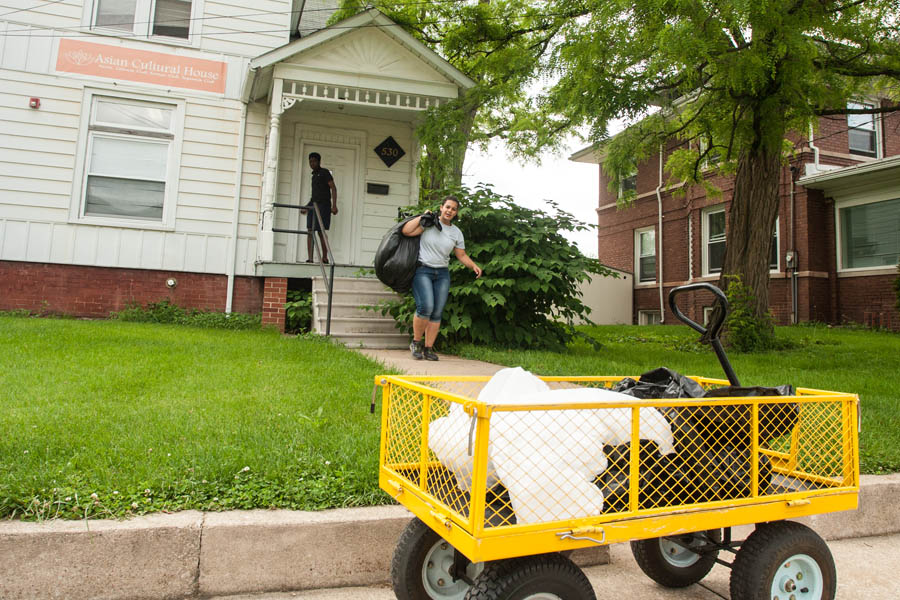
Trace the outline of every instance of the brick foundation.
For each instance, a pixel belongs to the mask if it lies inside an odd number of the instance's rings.
[[[269,326],[277,328],[279,331],[284,332],[285,326],[285,309],[287,286],[288,282],[287,278],[265,278],[262,308],[262,325],[265,327]]]
[[[168,300],[179,307],[215,311],[225,311],[227,297],[227,276],[221,275],[164,271],[81,266],[9,261],[0,261],[0,310],[24,309],[37,313],[63,314],[81,317],[105,318],[133,303],[144,304]],[[236,277],[232,305],[233,312],[259,314],[262,309],[263,286],[261,278],[247,277]],[[172,288],[167,287],[166,280],[173,277],[178,284]]]

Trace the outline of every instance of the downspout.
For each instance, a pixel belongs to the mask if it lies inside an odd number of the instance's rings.
[[[237,255],[239,220],[244,151],[248,109],[249,102],[242,102],[242,106],[238,146],[236,175],[232,219],[233,225],[231,239],[231,256],[227,266],[228,282],[227,280],[226,314],[230,314],[232,310]]]
[[[663,146],[660,144],[659,163],[659,176],[658,185],[656,188],[656,194],[658,202],[658,226],[657,230],[658,246],[658,283],[660,314],[660,323],[664,325],[665,321],[664,286],[663,269],[663,211],[661,194],[661,190],[663,186]]]
[[[791,166],[789,170],[790,186],[789,250],[793,258],[790,269],[791,273],[790,290],[791,288],[791,320],[792,324],[798,324],[798,282],[797,278],[798,264],[798,256],[794,245],[795,223],[795,174],[799,171],[798,167]]]
[[[813,150],[814,154],[814,164],[815,172],[819,172],[819,149],[814,144],[814,136],[813,127],[810,123],[809,132],[809,147]]]

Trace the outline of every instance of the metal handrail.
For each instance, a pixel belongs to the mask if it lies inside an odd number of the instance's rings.
[[[328,295],[328,301],[326,321],[326,336],[330,336],[333,295],[334,271],[335,263],[327,233],[324,226],[318,204],[312,203],[305,205],[299,205],[280,203],[273,203],[274,207],[298,209],[302,211],[308,210],[312,207],[325,244],[324,252],[319,247],[317,236],[313,232],[306,230],[272,229],[273,232],[291,233],[302,235],[312,235],[313,244],[323,278],[326,284]],[[326,274],[324,259],[327,255],[330,273]]]

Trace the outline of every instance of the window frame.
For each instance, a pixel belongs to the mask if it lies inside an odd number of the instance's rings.
[[[773,236],[774,236],[775,252],[776,261],[773,267],[770,261],[769,266],[769,273],[777,273],[781,271],[781,266],[782,262],[781,253],[780,224],[780,219],[776,218]]]
[[[659,310],[640,309],[642,310],[638,310],[638,325],[647,326],[658,325],[662,324],[661,314]],[[654,322],[649,322],[654,315],[657,320]]]
[[[650,285],[656,284],[657,280],[658,264],[657,266],[658,256],[658,251],[656,241],[656,230],[655,225],[634,230],[634,244],[635,286]],[[641,252],[641,236],[648,233],[653,233],[653,248],[654,266],[652,279],[644,280],[641,279],[641,259],[646,257]]]
[[[184,127],[184,100],[180,99],[139,94],[101,88],[86,88],[83,95],[81,120],[76,154],[75,179],[73,183],[69,217],[70,223],[157,230],[174,230]],[[142,139],[152,143],[159,143],[163,139],[168,140],[165,187],[161,220],[128,217],[85,215],[86,193],[89,171],[90,153],[94,138],[99,137],[125,139]],[[171,137],[159,135],[156,131],[130,130],[124,127],[117,131],[105,124],[93,130],[92,125],[95,109],[95,101],[99,99],[135,104],[141,103],[166,106],[173,110],[170,127]]]
[[[836,265],[838,273],[861,274],[888,271],[896,274],[896,265],[879,265],[863,267],[848,267],[843,264],[843,226],[841,213],[842,209],[894,200],[900,200],[900,195],[894,190],[889,190],[878,194],[835,201],[834,209]]]
[[[716,276],[721,272],[721,268],[715,271],[710,271],[709,258],[709,246],[711,242],[709,238],[709,216],[720,212],[725,213],[726,218],[725,223],[726,227],[726,231],[721,241],[727,243],[727,213],[725,203],[707,207],[701,210],[701,228],[702,236],[701,241],[702,245],[701,252],[701,262],[702,276],[707,277]],[[717,243],[721,240],[714,240]]]
[[[163,35],[153,34],[153,17],[156,7],[156,0],[135,0],[135,17],[131,31],[104,26],[95,25],[97,14],[101,0],[85,0],[82,18],[82,27],[89,30],[93,33],[117,37],[151,40],[157,42],[181,46],[200,46],[203,9],[204,0],[191,0],[190,26],[187,39]]]
[[[849,121],[852,116],[861,116],[847,114],[847,128],[848,142],[847,153],[853,156],[874,159],[882,158],[882,139],[881,120],[880,115],[872,114],[872,134],[874,138],[874,146],[875,150],[874,155],[865,151],[855,150],[850,146],[850,134],[851,130],[869,131],[858,127],[851,126]],[[864,98],[847,102],[847,108],[866,107],[877,108],[879,104],[878,100]],[[857,105],[856,107],[850,105]]]

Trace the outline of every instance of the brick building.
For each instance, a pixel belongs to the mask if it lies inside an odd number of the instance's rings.
[[[779,213],[773,237],[769,281],[770,308],[778,324],[809,321],[836,323],[852,322],[900,330],[900,318],[892,285],[898,274],[896,267],[900,258],[900,110],[880,116],[861,115],[821,119],[816,135],[797,140],[798,153],[781,171]],[[598,226],[598,258],[604,264],[634,274],[633,322],[639,324],[676,322],[666,303],[669,289],[691,282],[718,280],[727,239],[728,214],[733,192],[733,179],[710,172],[707,177],[723,192],[717,197],[708,197],[702,186],[668,188],[659,162],[667,157],[657,155],[640,164],[634,179],[625,185],[635,185],[636,201],[625,209],[617,206],[617,193],[609,190],[607,175],[598,167],[599,184]],[[702,323],[712,301],[707,293],[688,294],[681,303],[687,315]],[[602,153],[591,147],[571,155],[570,160],[601,165]]]

